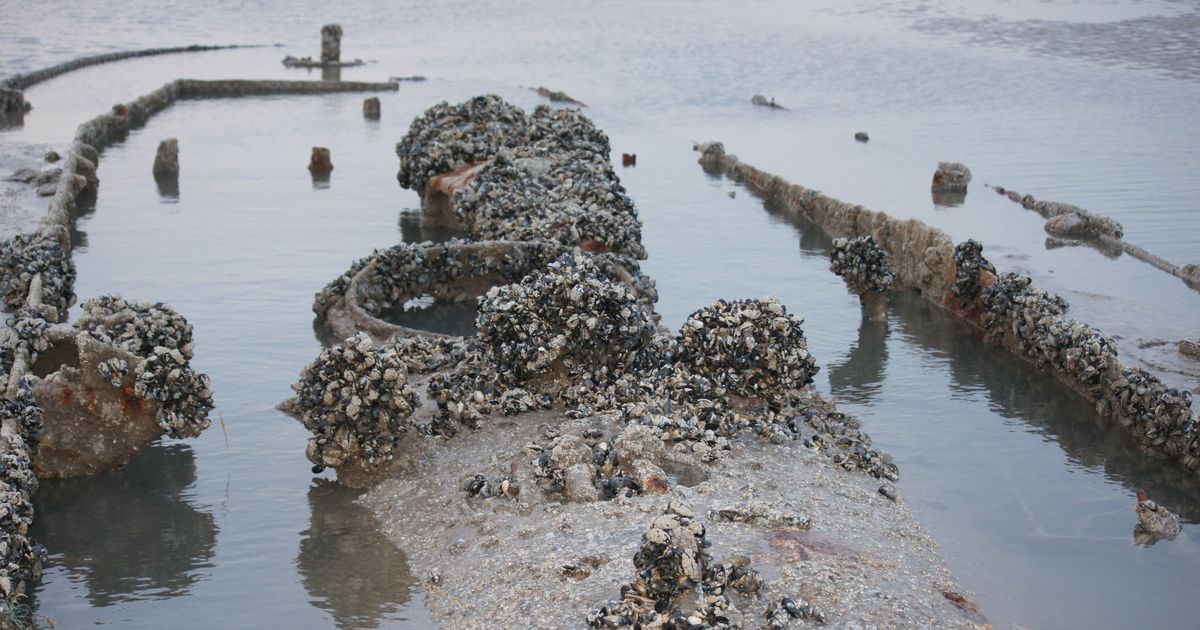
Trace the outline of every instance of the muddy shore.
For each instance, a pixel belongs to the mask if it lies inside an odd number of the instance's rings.
[[[767,581],[759,595],[733,597],[745,627],[759,627],[769,606],[783,597],[805,598],[839,627],[978,627],[983,617],[949,598],[960,591],[928,534],[918,525],[902,498],[892,501],[879,492],[880,482],[862,473],[843,470],[796,442],[774,446],[753,438],[736,440],[727,457],[709,467],[676,450],[668,456],[683,468],[703,471],[704,479],[675,484],[667,493],[584,503],[559,502],[526,480],[517,499],[468,497],[461,487],[463,478],[476,474],[495,476],[526,468],[524,445],[541,436],[547,424],[563,434],[616,425],[610,417],[572,419],[553,411],[522,415],[448,440],[412,439],[395,475],[359,499],[379,518],[381,531],[406,552],[415,575],[425,580],[426,602],[436,620],[447,627],[583,627],[587,615],[602,603],[619,598],[621,586],[636,577],[632,560],[645,530],[672,500],[684,503],[705,522],[714,557],[746,556]],[[810,528],[722,521],[715,513],[752,502],[769,510],[812,519]]]

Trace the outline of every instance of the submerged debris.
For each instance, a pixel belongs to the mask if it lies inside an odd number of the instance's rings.
[[[551,90],[543,86],[536,88],[531,88],[540,96],[547,98],[552,102],[561,103],[586,107],[586,104],[571,97],[564,92]]]
[[[1033,287],[1030,278],[1006,273],[988,279],[986,285],[981,281],[980,270],[985,262],[978,243],[969,241],[960,245],[956,253],[960,271],[952,291],[962,299],[964,310],[982,309],[980,323],[992,339],[1059,375],[1096,403],[1097,412],[1114,418],[1123,425],[1132,428],[1140,441],[1180,460],[1192,470],[1200,469],[1200,422],[1192,410],[1191,392],[1166,386],[1154,375],[1140,368],[1127,368],[1120,362],[1115,343],[1092,326],[1066,318],[1067,301],[1058,295]]]
[[[760,94],[754,94],[751,99],[751,103],[755,105],[782,110],[786,110],[786,108],[776,103],[774,98],[767,99],[766,97]]]
[[[392,335],[418,333],[383,322],[391,314],[403,312],[411,300],[424,297],[441,303],[473,301],[490,287],[516,282],[533,271],[544,270],[552,261],[578,250],[556,244],[533,242],[470,242],[452,240],[445,243],[400,244],[359,260],[315,296],[313,310],[319,317],[337,320],[341,311],[349,311],[361,319],[374,318],[373,326],[381,332],[389,328]],[[658,296],[653,280],[641,274],[636,260],[615,254],[604,254],[591,257],[605,277],[622,284],[634,291],[641,307],[650,312]]]
[[[173,177],[178,176],[180,167],[179,164],[179,153],[178,140],[175,138],[168,138],[161,141],[158,146],[152,169],[152,173],[157,177]]]

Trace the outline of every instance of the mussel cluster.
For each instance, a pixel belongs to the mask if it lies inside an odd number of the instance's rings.
[[[1192,395],[1188,391],[1166,386],[1154,375],[1140,368],[1123,368],[1109,371],[1097,406],[1098,412],[1116,417],[1122,424],[1133,428],[1143,443],[1154,447],[1182,460],[1192,470],[1200,469],[1200,422],[1192,410]]]
[[[0,515],[0,597],[10,602],[25,596],[31,586],[40,579],[42,561],[46,555],[45,549],[34,541],[30,534],[34,513],[31,499],[38,489],[38,483],[32,469],[32,455],[27,445],[40,429],[42,411],[34,402],[28,387],[23,381],[15,398],[0,398],[0,424],[14,422],[26,439],[9,439],[7,451],[0,458]]]
[[[399,244],[358,260],[346,271],[315,295],[313,309],[318,316],[325,316],[340,298],[353,299],[368,313],[376,317],[403,310],[407,301],[427,295],[437,301],[462,301],[470,299],[480,284],[502,285],[516,282],[535,270],[544,270],[548,264],[568,253],[575,252],[574,248],[547,242],[504,242],[478,243],[454,239],[444,243]],[[658,296],[653,279],[641,274],[636,259],[616,254],[592,255],[592,260],[606,277],[622,280],[634,290],[642,306],[650,310]],[[355,295],[348,295],[353,278],[365,270],[369,275],[359,286]]]
[[[25,595],[30,587],[40,579],[42,561],[46,555],[45,549],[31,538],[29,531],[33,518],[32,496],[36,491],[36,483],[30,465],[29,455],[16,449],[11,449],[0,458],[0,499],[6,508],[0,512],[0,563],[0,597],[10,601]]]
[[[594,427],[585,430],[579,435],[561,435],[549,426],[544,433],[543,440],[529,443],[525,448],[533,476],[544,491],[563,494],[568,500],[589,501],[599,499],[605,500],[666,492],[669,486],[667,475],[658,465],[665,457],[665,446],[652,429],[641,425],[629,425],[618,436],[606,438],[603,430]]]
[[[886,292],[893,286],[894,278],[888,264],[888,253],[879,246],[870,234],[856,238],[838,238],[833,241],[830,270],[837,275],[841,276],[851,290],[859,296],[869,292]]]
[[[828,621],[826,615],[801,596],[796,599],[785,596],[770,606],[765,613],[766,627],[772,630],[778,630],[789,627],[793,620],[810,621],[819,624],[824,624]]]
[[[549,265],[546,272],[536,271],[515,284],[493,287],[480,302],[477,324],[480,342],[496,370],[516,383],[523,383],[552,369],[561,369],[571,376],[583,371],[612,371],[632,362],[633,356],[655,333],[655,322],[640,306],[636,295],[625,285],[612,282],[591,258],[582,254],[566,255]]]
[[[451,206],[469,235],[479,240],[548,241],[603,252],[610,251],[645,259],[638,214],[611,166],[608,137],[580,112],[540,106],[530,115],[492,95],[475,98],[454,107],[442,102],[415,120],[409,132],[396,148],[401,160],[400,184],[423,193],[431,177],[487,161],[453,197]]]
[[[987,259],[982,256],[982,244],[972,239],[968,239],[955,247],[954,258],[956,266],[956,276],[950,290],[961,302],[964,308],[969,310],[975,300],[979,295],[981,288],[980,278],[983,271],[996,274],[995,268]]]
[[[718,395],[727,392],[740,396],[760,398],[772,402],[785,401],[789,393],[809,385],[818,371],[815,359],[808,351],[802,328],[803,320],[787,313],[786,309],[776,298],[728,301],[721,300],[690,315],[683,325],[678,338],[677,353],[678,364],[687,375],[704,378],[714,385]]]
[[[569,152],[538,147],[521,150],[505,150],[476,174],[469,184],[455,193],[453,207],[467,232],[480,239],[543,240],[568,245],[580,245],[593,251],[613,251],[645,259],[645,251],[641,244],[641,225],[635,209],[609,163],[608,155],[581,151]]]
[[[1114,342],[1089,325],[1063,317],[1070,306],[1061,296],[1031,286],[1031,278],[1004,272],[988,287],[981,292],[979,302],[984,308],[981,322],[991,335],[1009,334],[1024,355],[1039,364],[1061,371],[1084,385],[1091,386],[1100,383],[1109,367],[1116,364],[1117,350]]]
[[[82,303],[83,313],[76,325],[81,331],[106,344],[124,349],[140,358],[133,367],[124,361],[107,361],[98,368],[106,379],[119,383],[124,377],[131,377],[136,395],[160,402],[158,424],[172,438],[196,437],[210,425],[208,415],[213,407],[211,381],[207,375],[195,371],[190,364],[194,346],[191,326],[184,317],[163,303],[136,303],[111,294]]]
[[[359,333],[340,344],[326,349],[301,372],[300,380],[293,385],[302,422],[315,436],[309,440],[307,454],[315,469],[342,465],[350,460],[357,460],[365,469],[391,460],[400,434],[409,428],[408,419],[418,404],[416,393],[407,382],[408,372],[405,363],[392,347],[376,348],[366,333]]]
[[[899,469],[890,455],[873,448],[871,439],[861,428],[861,423],[854,417],[837,410],[831,403],[812,396],[796,415],[790,417],[786,425],[793,436],[801,436],[804,446],[824,454],[835,464],[847,470],[861,470],[876,478],[896,481],[899,477]]]
[[[1142,442],[1181,460],[1192,470],[1200,468],[1200,423],[1191,407],[1192,397],[1189,391],[1168,387],[1152,374],[1139,368],[1126,368],[1120,361],[1115,343],[1092,326],[1066,318],[1068,303],[1063,297],[1031,286],[1031,278],[1011,273],[1002,273],[987,287],[966,288],[969,275],[962,272],[964,268],[979,270],[979,264],[961,263],[959,280],[965,284],[959,296],[975,294],[979,298],[973,303],[982,308],[981,322],[991,339],[1007,344],[1028,358],[1066,378],[1094,400],[1099,414],[1111,416],[1132,429]],[[958,248],[965,253],[963,260],[983,260],[977,243],[969,241]]]
[[[73,290],[76,274],[75,267],[70,255],[57,240],[36,234],[19,234],[0,243],[0,299],[8,308],[21,308],[25,303],[34,277],[40,275],[42,286],[42,303],[56,310],[56,321],[65,321],[68,308],[74,303],[75,297]]]
[[[423,192],[429,179],[437,175],[489,159],[497,154],[501,148],[522,146],[528,142],[529,127],[525,112],[494,95],[483,95],[455,105],[444,102],[432,107],[414,120],[408,133],[396,146],[396,152],[400,159],[400,169],[397,177],[401,186]]]
[[[30,362],[36,360],[38,354],[47,350],[50,344],[46,332],[50,325],[36,309],[22,308],[5,320],[5,328],[0,329],[0,375],[5,375],[10,372],[18,355],[23,352],[28,352]]]
[[[642,544],[632,559],[637,572],[635,581],[621,586],[621,600],[606,603],[587,616],[589,626],[600,628],[640,627],[673,629],[741,627],[741,613],[726,593],[731,589],[750,594],[757,593],[763,586],[762,576],[749,566],[748,559],[741,557],[718,563],[713,561],[704,525],[688,508],[675,501],[667,507],[664,514],[656,518],[642,537]]]
[[[168,305],[161,303],[139,303],[126,300],[118,295],[107,295],[84,302],[81,306],[83,313],[76,327],[99,341],[125,350],[136,355],[146,355],[158,347],[180,351],[187,359],[191,357],[194,347],[192,326],[179,314]]]

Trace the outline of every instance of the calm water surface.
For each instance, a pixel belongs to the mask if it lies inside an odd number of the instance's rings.
[[[308,471],[302,426],[273,409],[321,346],[310,309],[312,294],[371,249],[446,235],[422,233],[413,215],[417,196],[396,187],[394,144],[428,105],[491,91],[530,109],[541,101],[523,86],[547,85],[583,100],[618,152],[637,152],[640,166],[619,172],[645,221],[646,271],[658,280],[664,324],[676,328],[690,312],[717,299],[776,295],[805,319],[810,346],[822,366],[817,385],[862,419],[877,444],[897,457],[906,500],[942,546],[947,562],[998,627],[1190,627],[1200,610],[1193,577],[1200,560],[1200,483],[1177,466],[1145,457],[1065,389],[910,296],[896,296],[887,327],[863,322],[857,301],[827,269],[828,240],[809,226],[793,224],[728,181],[707,176],[696,165],[691,142],[718,138],[749,163],[847,200],[936,224],[957,240],[980,237],[998,267],[1024,271],[1071,300],[1075,315],[1127,340],[1194,336],[1200,319],[1200,294],[1128,257],[1110,259],[1089,248],[1045,249],[1040,219],[980,186],[987,182],[1078,204],[1122,220],[1129,240],[1178,263],[1198,262],[1200,134],[1191,111],[1200,96],[1194,4],[1149,2],[1008,2],[984,10],[947,3],[654,3],[580,3],[552,10],[528,1],[487,8],[355,2],[333,14],[317,5],[280,8],[223,3],[65,5],[49,2],[10,11],[0,50],[0,76],[95,52],[190,43],[283,43],[282,47],[141,59],[72,73],[26,92],[36,108],[19,128],[0,130],[0,142],[66,144],[79,122],[177,77],[305,77],[278,65],[283,54],[316,54],[319,24],[336,20],[344,26],[343,55],[378,62],[342,73],[350,80],[422,73],[432,79],[383,96],[383,120],[362,121],[359,95],[180,102],[103,154],[100,198],[78,221],[78,294],[85,298],[109,292],[172,304],[196,326],[196,367],[212,375],[220,420],[198,440],[157,444],[124,470],[88,479],[45,483],[37,501],[37,534],[52,551],[38,609],[63,628],[94,624],[124,627],[424,627],[431,624],[403,554],[380,537],[352,495]],[[1142,487],[1188,521],[1179,539],[1145,548],[1132,544],[1134,487]],[[939,206],[929,197],[928,180],[937,160],[966,161],[977,177],[962,206]],[[149,173],[155,146],[162,137],[180,138],[182,173],[178,190],[160,191]],[[315,185],[304,168],[312,145],[330,146],[336,168],[328,184]],[[751,108],[754,92],[774,96],[789,112]],[[860,128],[872,134],[868,146],[850,140]]]

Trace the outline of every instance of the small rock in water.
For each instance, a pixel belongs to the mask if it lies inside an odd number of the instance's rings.
[[[622,156],[622,163],[623,167],[636,166],[637,161],[637,154],[623,153]]]
[[[965,165],[955,162],[940,162],[932,180],[932,190],[938,192],[958,192],[965,191],[972,178],[971,172]]]
[[[157,176],[173,176],[178,175],[179,171],[178,152],[178,141],[174,138],[169,138],[161,141],[158,147],[153,167],[153,174]]]
[[[61,156],[55,151],[52,150],[47,152],[44,156],[45,161],[49,163],[54,163],[60,160]]]
[[[769,99],[760,94],[754,94],[751,100],[752,104],[777,109],[787,109],[776,103],[773,97]]]
[[[13,181],[23,183],[31,183],[38,176],[38,172],[31,168],[23,168],[16,171],[11,175],[5,179],[8,181]]]
[[[865,143],[869,141],[869,137],[867,133],[863,131],[859,131],[854,134],[854,140]]]
[[[1172,540],[1181,532],[1181,526],[1177,516],[1148,498],[1144,490],[1138,489],[1137,494],[1137,504],[1135,508],[1138,519],[1138,523],[1134,530],[1135,541],[1141,544],[1149,545],[1160,540]]]
[[[317,174],[329,174],[334,168],[331,160],[330,149],[323,147],[313,147],[309,167],[310,172]]]
[[[885,483],[878,488],[878,493],[893,501],[897,501],[897,494],[896,487],[890,483]]]
[[[1193,358],[1200,359],[1200,341],[1186,340],[1187,339],[1179,341],[1178,346],[1180,353]]]
[[[381,116],[381,103],[379,97],[371,97],[364,100],[363,105],[363,114],[365,118],[372,120],[378,120]]]
[[[552,102],[559,102],[586,107],[586,104],[571,97],[562,91],[554,91],[544,87],[539,87],[534,90],[540,95],[548,99]]]

